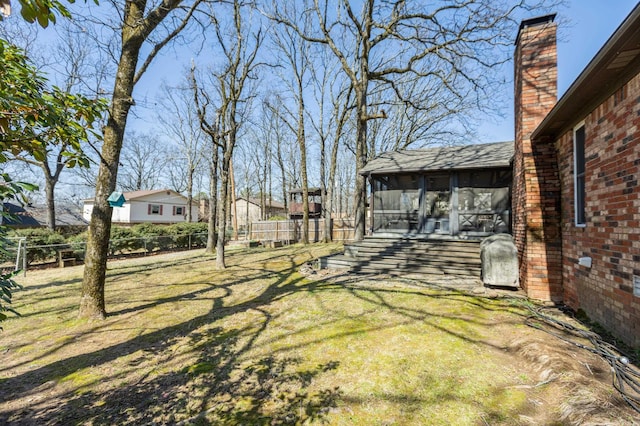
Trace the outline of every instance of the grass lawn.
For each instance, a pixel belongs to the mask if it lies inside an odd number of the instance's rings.
[[[110,262],[106,286],[107,320],[90,322],[76,319],[83,266],[30,272],[17,280],[25,287],[14,295],[14,306],[23,316],[5,321],[0,336],[0,424],[57,424],[216,424],[448,425],[579,424],[584,421],[606,424],[633,424],[633,414],[616,394],[607,365],[595,356],[524,324],[528,313],[524,300],[508,297],[488,298],[430,285],[429,279],[344,276],[324,279],[300,273],[300,265],[341,248],[337,244],[229,251],[227,270],[216,271],[214,257],[195,251]]]

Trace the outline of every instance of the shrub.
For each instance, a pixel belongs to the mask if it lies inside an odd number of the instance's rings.
[[[202,246],[202,240],[204,240],[204,244],[206,244],[206,235],[208,227],[207,223],[196,222],[194,223],[179,223],[169,226],[169,233],[175,236],[174,240],[176,248],[189,248],[189,244],[191,241],[191,246]],[[204,236],[199,235],[195,237],[195,234],[204,234]],[[191,238],[188,236],[193,235]]]
[[[87,236],[88,232],[84,230],[84,232],[76,234],[67,238],[67,241],[74,253],[74,257],[83,261],[86,249]]]
[[[128,227],[112,226],[110,236],[110,243],[109,252],[111,256],[117,253],[132,252],[137,250],[143,247],[143,243],[133,229]]]
[[[173,239],[170,235],[169,226],[165,225],[155,225],[152,223],[141,223],[134,226],[133,229],[136,234],[143,239],[142,242],[148,252],[156,250],[169,250],[174,247]]]

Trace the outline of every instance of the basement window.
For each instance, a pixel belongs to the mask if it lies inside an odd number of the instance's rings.
[[[585,185],[585,170],[586,166],[585,155],[585,129],[584,122],[574,129],[574,196],[575,218],[575,226],[586,226],[585,203],[586,194]]]

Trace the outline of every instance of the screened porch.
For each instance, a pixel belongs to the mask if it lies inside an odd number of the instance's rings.
[[[447,173],[415,174],[402,174],[382,176],[372,176],[372,190],[371,207],[373,232],[386,232],[418,234],[471,235],[481,236],[510,231],[510,190],[511,170],[493,171],[482,170]]]

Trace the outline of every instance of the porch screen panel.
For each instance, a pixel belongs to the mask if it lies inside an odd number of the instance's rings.
[[[509,232],[509,184],[511,177],[510,171],[475,171],[459,173],[458,205],[459,215],[459,230],[482,233],[492,233]]]
[[[425,222],[423,228],[423,232],[430,233],[449,233],[449,223],[451,208],[450,174],[434,174],[426,176],[425,209]]]
[[[392,175],[388,176],[374,177],[374,183],[373,204],[374,208],[373,213],[373,231],[404,232],[416,231],[419,223],[420,193],[420,180],[419,176],[413,175]]]

